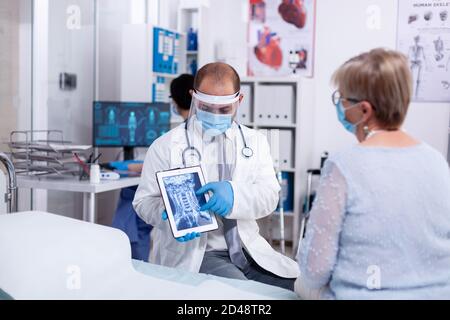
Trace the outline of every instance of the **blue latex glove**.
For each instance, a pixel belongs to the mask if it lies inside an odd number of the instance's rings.
[[[111,166],[117,170],[124,171],[128,171],[128,165],[130,164],[143,163],[143,161],[139,160],[128,160],[124,161],[116,161],[108,163],[111,165],[109,166]]]
[[[217,182],[209,183],[204,186],[197,191],[196,194],[199,195],[203,194],[209,191],[213,191],[213,196],[209,199],[210,200],[199,209],[202,211],[208,210],[220,216],[225,217],[230,213],[233,207],[234,203],[234,197],[233,190],[231,184],[227,181]]]
[[[194,233],[189,233],[182,237],[177,238],[175,239],[179,242],[186,242],[194,239],[201,236],[201,234],[196,232],[192,232]],[[162,218],[165,222],[168,218],[167,213],[165,209],[162,213]]]

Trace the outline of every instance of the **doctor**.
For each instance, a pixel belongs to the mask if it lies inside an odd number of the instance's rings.
[[[244,96],[240,93],[240,78],[236,71],[229,65],[222,63],[212,63],[204,66],[197,73],[192,94],[192,103],[188,120],[155,141],[148,150],[144,164],[141,182],[137,190],[133,205],[139,216],[148,223],[154,226],[150,262],[193,272],[198,272],[245,280],[252,280],[293,290],[294,281],[299,274],[296,262],[274,250],[260,235],[256,220],[270,215],[275,209],[278,203],[280,187],[276,179],[268,143],[263,134],[234,122],[236,112]],[[219,230],[201,234],[190,234],[182,238],[174,239],[169,225],[156,179],[156,171],[201,165],[207,184],[196,192],[200,194],[210,192],[211,198],[200,210],[208,210],[218,217]]]

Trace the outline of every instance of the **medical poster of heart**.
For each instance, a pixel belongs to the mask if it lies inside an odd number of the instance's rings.
[[[397,39],[397,49],[408,56],[410,68],[413,76],[413,101],[422,102],[450,102],[450,0],[400,0],[399,5]]]
[[[291,75],[312,76],[313,72],[314,42],[315,14],[315,0],[250,0],[250,14],[248,35],[249,39],[248,76],[286,76]]]

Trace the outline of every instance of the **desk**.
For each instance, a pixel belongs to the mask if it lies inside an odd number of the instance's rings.
[[[96,219],[96,194],[120,189],[138,185],[140,181],[140,177],[133,177],[123,178],[116,180],[101,180],[101,182],[97,184],[92,184],[87,180],[80,181],[78,178],[42,177],[34,177],[17,175],[17,182],[18,188],[63,191],[83,193],[83,220],[90,222],[95,223]]]

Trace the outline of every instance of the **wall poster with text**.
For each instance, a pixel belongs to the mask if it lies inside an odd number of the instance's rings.
[[[397,49],[407,55],[409,60],[409,64],[413,77],[413,101],[430,102],[450,102],[450,0],[399,0],[398,28],[397,33]]]

